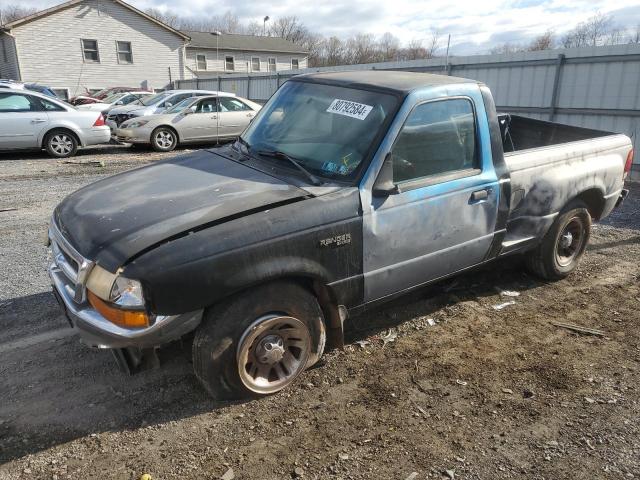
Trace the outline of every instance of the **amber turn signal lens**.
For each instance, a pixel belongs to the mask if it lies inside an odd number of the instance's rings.
[[[146,313],[142,311],[123,310],[118,308],[113,307],[95,295],[91,291],[87,290],[87,296],[90,304],[106,319],[117,325],[128,328],[140,328],[149,326],[149,319]]]

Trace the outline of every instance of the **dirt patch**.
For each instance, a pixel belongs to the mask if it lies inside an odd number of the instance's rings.
[[[346,349],[329,352],[320,366],[305,373],[294,388],[263,400],[236,404],[214,403],[207,398],[192,374],[188,345],[174,344],[160,353],[164,368],[127,378],[116,371],[108,352],[89,350],[64,333],[68,328],[47,288],[45,248],[39,240],[54,205],[67,193],[103,175],[99,168],[75,165],[57,166],[47,159],[41,167],[10,161],[1,175],[2,205],[19,205],[20,211],[1,213],[0,259],[12,270],[0,282],[0,479],[134,479],[147,472],[155,479],[217,479],[232,467],[236,478],[283,479],[302,473],[302,478],[403,479],[417,471],[417,478],[442,478],[448,469],[458,478],[477,479],[500,478],[637,478],[640,467],[640,336],[638,307],[640,300],[640,185],[636,184],[623,208],[594,228],[592,245],[578,272],[564,281],[546,284],[524,273],[516,258],[417,292],[350,321]],[[575,323],[607,332],[604,338],[579,335],[550,324],[555,321]],[[111,172],[152,161],[119,158],[105,167]],[[515,304],[497,312],[492,306],[514,299]],[[519,297],[503,297],[501,290],[519,291]]]

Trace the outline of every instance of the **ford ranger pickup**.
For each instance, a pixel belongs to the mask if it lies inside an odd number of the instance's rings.
[[[49,271],[56,297],[85,344],[112,350],[121,368],[132,373],[147,365],[158,347],[186,337],[191,344],[195,374],[213,398],[224,399],[272,394],[291,384],[302,371],[318,361],[327,345],[341,345],[343,323],[349,317],[407,292],[508,255],[521,254],[529,270],[545,280],[561,280],[575,269],[587,246],[592,221],[604,218],[625,198],[624,182],[632,164],[633,150],[628,136],[497,113],[490,90],[478,81],[422,73],[363,71],[300,75],[283,84],[234,144],[194,152],[100,180],[68,196],[54,210],[48,231],[53,258]]]

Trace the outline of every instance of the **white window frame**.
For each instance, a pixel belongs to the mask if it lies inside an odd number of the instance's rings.
[[[277,71],[277,57],[269,57],[267,62],[268,64],[268,70],[269,72],[274,71],[274,72]],[[275,61],[274,62],[274,68],[275,69],[271,70],[271,60]]]
[[[116,52],[117,62],[120,64],[126,64],[124,65],[132,64],[134,63],[132,43],[131,41],[116,40]],[[121,53],[125,54],[129,54],[131,57],[131,61],[121,61],[120,59],[120,55]],[[129,46],[129,51],[122,51],[118,48],[120,43],[128,44]]]
[[[224,71],[228,71],[235,72],[235,56],[231,55],[225,55],[224,58]],[[227,67],[227,59],[230,58],[232,59],[233,67],[231,70],[228,70]]]
[[[196,70],[199,71],[204,71],[208,70],[207,58],[206,54],[197,54],[196,52]],[[200,68],[200,64],[199,57],[205,58],[204,59],[204,69],[202,69]]]
[[[101,63],[99,49],[99,43],[97,39],[83,38],[80,39],[82,53],[83,57],[83,61],[86,63]],[[87,59],[87,58],[85,54],[85,48],[84,41],[91,41],[96,43],[96,49],[95,51],[97,56],[97,60]]]
[[[292,58],[291,61],[291,70],[299,70],[300,68],[300,60],[296,58]],[[297,64],[298,65],[294,68],[293,64],[294,60]]]
[[[251,57],[251,71],[254,72],[260,72],[261,70],[261,61],[260,57]],[[254,67],[254,60],[257,60],[258,64],[258,68],[256,70]]]

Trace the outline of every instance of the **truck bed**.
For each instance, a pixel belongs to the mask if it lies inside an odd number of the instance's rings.
[[[624,162],[631,147],[628,137],[608,132],[576,127],[511,115],[500,115],[499,120],[503,141],[505,161],[510,171],[511,181],[511,209],[502,251],[503,255],[529,248],[542,238],[564,206],[574,198],[588,198],[591,194],[598,207],[591,213],[596,220],[608,215],[613,208],[623,187],[623,176]]]

